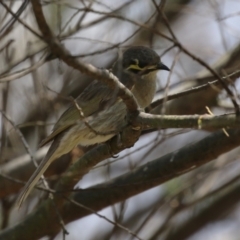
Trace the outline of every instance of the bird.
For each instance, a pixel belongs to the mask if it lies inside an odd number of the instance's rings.
[[[70,152],[76,145],[88,146],[106,142],[121,131],[126,125],[126,119],[127,111],[126,106],[121,98],[117,96],[117,89],[113,90],[100,81],[94,80],[83,91],[59,118],[54,127],[51,134],[39,145],[41,147],[48,143],[52,143],[47,153],[20,193],[16,202],[19,208],[26,199],[50,164],[63,155]],[[158,54],[151,48],[144,46],[132,46],[125,51],[120,59],[115,62],[112,73],[117,76],[120,81],[131,91],[135,98],[140,109],[147,107],[152,101],[156,92],[157,74],[158,70],[162,70],[171,71],[168,67],[162,63]]]

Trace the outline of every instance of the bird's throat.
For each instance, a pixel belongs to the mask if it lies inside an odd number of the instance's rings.
[[[134,95],[140,107],[143,108],[147,107],[152,101],[154,97],[156,90],[156,78],[157,80],[156,74],[157,72],[155,71],[143,76],[139,79],[137,81],[134,86],[132,90],[133,95]]]

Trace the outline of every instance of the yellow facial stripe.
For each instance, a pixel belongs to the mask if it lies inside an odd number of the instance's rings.
[[[137,65],[132,65],[134,64],[130,65],[127,69],[127,70],[132,69],[139,70],[143,71],[141,70],[152,69],[156,69],[157,66],[155,65],[149,66],[143,67],[145,68],[141,68]]]
[[[141,68],[137,65],[132,65],[134,64],[130,65],[127,69],[127,70],[132,69],[139,70],[143,70],[143,68]]]

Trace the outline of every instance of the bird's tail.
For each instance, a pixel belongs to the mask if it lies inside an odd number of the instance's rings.
[[[54,141],[51,146],[46,155],[40,164],[30,178],[22,190],[16,202],[17,207],[20,208],[22,204],[26,199],[32,190],[48,167],[53,161],[59,157],[56,153],[57,151],[58,145],[59,144]],[[57,143],[57,147],[56,145]]]

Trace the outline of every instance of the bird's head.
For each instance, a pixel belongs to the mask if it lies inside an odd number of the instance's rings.
[[[147,47],[141,46],[133,46],[135,47],[131,47],[123,53],[122,65],[124,69],[132,73],[140,75],[145,75],[155,71],[161,70],[165,70],[169,71],[169,68],[162,63],[158,54],[153,50]]]

